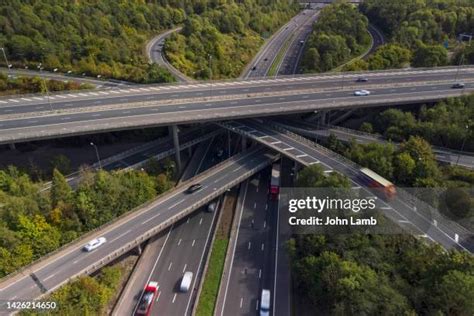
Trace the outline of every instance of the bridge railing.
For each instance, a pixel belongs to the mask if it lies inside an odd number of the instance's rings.
[[[182,191],[190,184],[205,178],[228,165],[245,156],[250,156],[255,154],[259,151],[265,154],[265,150],[261,148],[257,147],[247,152],[236,155],[215,165],[199,175],[181,183],[171,191],[164,192],[151,200],[122,214],[111,221],[104,224],[87,232],[71,242],[65,244],[51,252],[0,279],[0,284],[10,281],[15,278],[26,273],[31,270],[37,270],[45,264],[47,260],[53,259],[55,256],[59,256],[61,252],[68,248],[75,248],[79,249],[83,247],[85,241],[104,233],[105,230],[114,226],[119,226],[128,221],[132,217],[137,216],[155,204],[160,202],[161,199],[178,191]],[[243,180],[248,175],[259,171],[277,159],[277,155],[272,155],[269,159],[234,179],[226,186],[218,188],[216,191],[202,201],[198,202],[196,208],[189,207],[178,215],[164,222],[168,225],[177,221],[191,212],[190,209],[194,210],[208,202],[224,192],[229,188]],[[86,268],[74,276],[76,277],[85,273],[89,273],[98,269],[120,255],[133,248],[131,245],[136,245],[142,242],[151,236],[150,232],[158,231],[154,229],[139,237],[138,239],[129,243],[118,249],[101,261]],[[61,285],[73,278],[69,278],[60,284]],[[158,226],[163,228],[163,223]],[[48,293],[55,289],[51,288]]]

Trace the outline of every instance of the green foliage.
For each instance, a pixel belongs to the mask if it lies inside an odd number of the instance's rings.
[[[249,1],[233,2],[216,2],[206,0],[192,4],[181,34],[174,34],[165,41],[164,51],[169,61],[178,69],[189,76],[202,79],[215,79],[237,77],[258,50],[263,42],[263,38],[275,31],[296,12],[297,7],[289,2],[284,1],[272,2]]]
[[[366,0],[361,4],[360,8],[363,13],[386,34],[393,39],[407,47],[415,48],[420,41],[428,45],[439,44],[447,37],[454,38],[460,33],[474,29],[474,21],[472,17],[474,14],[474,7],[470,1],[462,1],[440,0],[435,1],[419,0],[394,0],[390,1],[380,0]]]
[[[356,7],[350,4],[342,2],[338,2],[322,9],[317,22],[314,26],[313,30],[306,43],[301,63],[302,68],[304,72],[326,71],[334,68],[351,57],[359,55],[366,49],[370,42],[370,37],[367,32],[368,22],[366,17],[359,13]]]
[[[183,12],[176,7],[180,4],[166,1],[117,1],[109,0],[97,2],[91,1],[62,1],[47,0],[36,2],[14,1],[0,5],[0,46],[5,47],[10,60],[20,66],[27,65],[34,69],[41,62],[46,69],[57,68],[64,72],[71,70],[77,73],[85,73],[89,75],[128,80],[142,83],[153,82],[168,82],[173,79],[168,72],[155,65],[149,65],[142,51],[146,41],[151,37],[183,21]]]
[[[349,180],[344,176],[337,172],[333,172],[326,176],[321,166],[317,165],[312,165],[305,168],[299,172],[298,176],[298,180],[295,186],[302,187],[321,187],[326,188],[330,187],[341,188],[350,188],[351,184]]]
[[[383,112],[374,121],[375,129],[384,134],[384,136],[395,141],[402,141],[408,139],[410,135],[417,135],[422,137],[432,144],[460,150],[464,142],[464,150],[469,151],[474,151],[474,109],[474,95],[457,98],[452,98],[438,103],[432,107],[422,107],[419,113],[406,112],[396,109],[390,109]]]
[[[415,67],[430,67],[443,66],[448,63],[448,52],[443,46],[439,45],[420,45],[415,51],[413,56],[412,65]]]
[[[72,81],[65,82],[51,79],[46,80],[47,89],[45,89],[44,80],[39,77],[25,77],[21,76],[16,78],[7,78],[7,75],[3,73],[0,73],[0,95],[18,94],[35,93],[40,93],[69,90],[90,89],[94,86],[87,84],[80,84],[76,82]]]
[[[151,176],[142,171],[115,172],[111,173],[100,171],[94,174],[90,171],[83,171],[81,175],[81,181],[77,190],[73,192],[64,177],[56,168],[53,172],[51,190],[43,192],[38,184],[32,182],[30,178],[13,167],[9,167],[4,170],[0,170],[0,233],[2,237],[0,241],[0,277],[7,274],[72,240],[84,233],[103,224],[151,199],[157,195],[172,187],[172,183],[166,175]]]
[[[348,235],[296,235],[288,244],[292,265],[293,283],[298,295],[303,297],[324,314],[333,315],[471,315],[474,311],[473,298],[474,292],[474,259],[467,253],[456,251],[447,253],[437,245],[428,245],[408,235],[376,235],[352,234]]]
[[[412,55],[409,49],[404,48],[394,44],[381,45],[383,46],[378,47],[374,54],[369,57],[367,61],[369,70],[377,70],[395,68],[401,68],[408,65],[410,61]]]
[[[48,297],[48,301],[56,301],[58,308],[48,311],[48,315],[105,315],[107,309],[107,305],[113,297],[116,290],[122,277],[122,272],[118,266],[103,268],[99,275],[95,278],[88,276],[83,276],[60,288]],[[22,315],[40,315],[44,313],[27,312],[23,312]]]

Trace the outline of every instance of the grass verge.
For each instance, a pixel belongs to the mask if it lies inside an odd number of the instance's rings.
[[[293,34],[290,38],[288,38],[280,49],[269,70],[267,74],[267,76],[274,76],[277,74],[278,68],[282,60],[285,55],[288,48],[294,36]]]
[[[229,242],[228,238],[216,238],[213,245],[207,273],[204,282],[196,314],[198,316],[204,316],[213,315],[221,278],[225,260],[227,248]]]

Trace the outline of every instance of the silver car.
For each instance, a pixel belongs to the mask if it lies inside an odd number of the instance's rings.
[[[84,250],[88,252],[89,252],[96,249],[102,245],[106,242],[106,238],[104,237],[99,237],[90,241],[84,246]]]

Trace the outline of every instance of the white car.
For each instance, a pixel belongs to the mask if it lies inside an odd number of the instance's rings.
[[[366,90],[356,90],[354,93],[355,96],[366,96],[370,95],[370,91]]]
[[[88,253],[89,252],[96,249],[106,242],[106,238],[104,237],[99,237],[89,242],[84,246],[84,251],[85,249]]]

